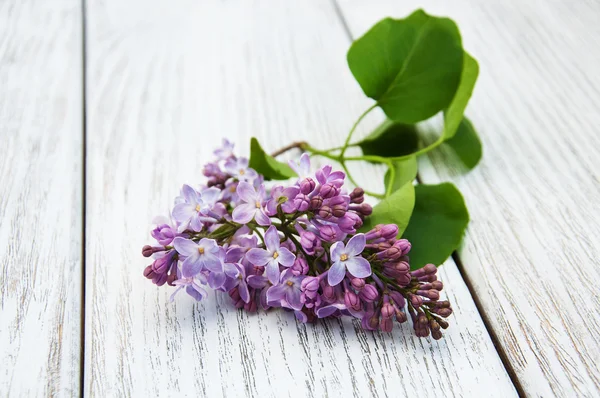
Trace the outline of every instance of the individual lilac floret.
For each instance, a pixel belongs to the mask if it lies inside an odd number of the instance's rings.
[[[213,208],[221,193],[218,188],[208,188],[199,193],[188,185],[184,185],[182,189],[184,202],[177,204],[173,210],[173,218],[180,223],[179,232],[183,231],[189,227],[197,232],[201,231],[205,222],[216,222],[217,220],[211,216]]]
[[[233,152],[234,144],[228,140],[224,138],[223,138],[221,147],[213,151],[214,155],[220,160],[225,160],[229,158],[233,157]]]
[[[271,221],[269,217],[266,214],[262,206],[262,202],[264,195],[264,187],[262,184],[256,192],[255,188],[247,182],[241,181],[237,188],[237,194],[242,202],[235,207],[232,214],[233,221],[242,224],[246,224],[254,218],[258,224],[263,226],[270,225]]]
[[[340,171],[332,171],[332,165],[326,165],[317,170],[316,175],[317,180],[320,184],[324,185],[328,183],[338,188],[342,186],[344,182],[345,176],[344,172]]]
[[[152,230],[151,234],[153,238],[157,240],[158,243],[165,246],[170,244],[176,236],[180,235],[179,234],[176,227],[172,225],[171,221],[166,217],[157,217],[152,221],[156,226],[154,230]]]
[[[340,283],[344,278],[347,269],[350,274],[357,278],[364,278],[371,275],[371,267],[368,261],[360,255],[364,249],[366,242],[365,236],[361,233],[350,238],[346,245],[340,241],[333,244],[330,249],[332,265],[328,273],[328,281],[329,285],[334,286]]]
[[[202,300],[203,298],[207,296],[207,291],[200,285],[207,282],[202,278],[192,277],[184,277],[178,272],[178,278],[173,284],[179,287],[174,292],[170,297],[170,301],[174,301],[174,299],[177,293],[184,288],[188,294],[198,301]]]
[[[290,267],[294,264],[295,256],[291,251],[284,247],[280,247],[280,241],[276,226],[270,226],[265,235],[265,243],[266,249],[255,248],[251,249],[247,252],[246,257],[251,263],[258,266],[262,266],[266,265],[266,274],[270,282],[274,285],[278,284],[280,276],[279,265],[286,267]]]
[[[236,159],[231,158],[227,160],[224,166],[225,171],[232,175],[234,177],[241,181],[251,182],[258,177],[258,173],[253,169],[248,167],[249,162],[247,158],[240,157]]]
[[[294,203],[293,199],[297,196],[299,192],[299,188],[292,186],[285,188],[285,190],[283,186],[277,186],[272,188],[271,195],[271,199],[267,202],[266,207],[268,215],[273,216],[277,214],[277,209],[278,205],[281,205],[282,211],[289,214],[294,212],[297,210],[297,206]]]
[[[184,278],[196,276],[203,269],[215,272],[223,272],[223,266],[221,261],[218,256],[219,248],[215,240],[211,239],[203,238],[197,243],[185,238],[176,237],[173,242],[175,248],[178,253],[185,258],[182,264],[181,272]]]
[[[281,274],[281,280],[279,284],[269,289],[267,293],[267,302],[272,305],[277,302],[280,302],[282,306],[288,306],[293,309],[298,311],[302,309],[303,305],[301,298],[301,285],[303,278],[302,276],[296,276],[290,271],[288,270]]]
[[[303,153],[300,158],[298,163],[292,160],[289,160],[289,165],[293,170],[299,177],[299,179],[304,179],[311,176],[310,165],[310,158],[308,153]]]

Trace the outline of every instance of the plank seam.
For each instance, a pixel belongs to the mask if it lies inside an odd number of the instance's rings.
[[[85,324],[86,318],[85,314],[86,306],[86,248],[87,242],[86,238],[87,188],[87,105],[86,101],[87,97],[87,47],[86,43],[87,39],[86,24],[86,0],[81,0],[81,21],[82,79],[82,179],[82,232],[81,260],[82,268],[81,298],[80,359],[80,383],[79,396],[84,397],[85,383],[84,373],[85,369]]]

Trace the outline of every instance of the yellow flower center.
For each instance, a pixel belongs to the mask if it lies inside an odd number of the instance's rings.
[[[245,170],[243,169],[239,169],[239,173],[240,175],[244,175],[245,174]]]
[[[200,254],[204,254],[205,251],[203,247],[199,247],[198,250],[198,251]]]
[[[293,284],[293,282],[289,281],[288,281],[285,283],[289,286],[292,286]]]
[[[195,209],[197,212],[200,212],[201,208],[201,206],[202,205],[198,204]]]
[[[344,261],[348,260],[348,256],[347,254],[343,254],[340,256],[340,260],[343,261]]]
[[[274,252],[273,254],[273,258],[276,259],[280,256],[279,255],[278,252]]]
[[[232,193],[236,191],[236,187],[235,186],[231,186],[229,189],[231,193],[232,191]]]
[[[255,203],[255,207],[258,208],[262,207],[261,206],[260,201],[256,201]]]

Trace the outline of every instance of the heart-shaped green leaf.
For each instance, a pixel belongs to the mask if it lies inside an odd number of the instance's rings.
[[[374,155],[386,157],[395,157],[402,156],[413,153],[418,149],[418,134],[415,125],[395,123],[388,119],[364,139],[357,144],[362,150],[363,154],[368,155]]]
[[[479,162],[482,156],[482,144],[472,124],[467,118],[464,118],[460,124],[456,133],[452,138],[445,142],[445,144],[451,147],[461,160],[464,165],[469,169],[473,169]]]
[[[406,18],[398,20],[387,18],[379,22],[364,35],[353,43],[347,55],[348,64],[354,76],[367,96],[374,99],[390,119],[402,123],[415,123],[428,118],[448,107],[456,92],[460,82],[463,63],[463,52],[460,34],[454,22],[450,19],[431,16],[419,9]]]
[[[438,185],[416,185],[415,190],[415,206],[409,223],[403,236],[411,242],[412,248],[409,254],[412,269],[417,269],[428,263],[439,265],[445,261],[459,245],[469,220],[469,216],[462,195],[452,183],[443,183]]]
[[[417,164],[416,157],[410,157],[403,160],[395,161],[392,162],[393,172],[389,168],[384,177],[384,182],[386,189],[391,183],[391,191],[392,193],[404,186],[407,183],[412,183],[416,176],[417,172]],[[393,175],[393,181],[392,178],[392,173]]]
[[[284,180],[296,176],[293,170],[286,164],[278,161],[264,151],[256,138],[252,137],[250,145],[250,155],[249,166],[258,172],[258,173],[263,175],[266,180]]]
[[[365,233],[370,230],[378,224],[396,224],[399,229],[399,237],[407,226],[411,216],[415,202],[415,191],[412,183],[406,183],[404,186],[397,190],[391,195],[374,206],[372,214],[365,218],[365,222],[360,230]]]

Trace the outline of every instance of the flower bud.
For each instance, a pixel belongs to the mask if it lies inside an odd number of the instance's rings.
[[[309,276],[305,278],[304,278],[301,283],[301,291],[307,295],[308,297],[313,298],[317,295],[317,291],[318,291],[320,282],[319,278],[310,276]]]
[[[352,287],[357,290],[359,291],[362,290],[365,285],[365,280],[361,278],[352,278],[350,282]]]
[[[310,200],[310,208],[314,210],[319,209],[323,204],[323,198],[319,196],[315,196],[311,199]]]
[[[327,219],[331,217],[332,215],[332,209],[328,206],[322,206],[318,211],[318,216],[324,219]]]
[[[377,330],[379,326],[379,315],[377,312],[371,316],[370,317],[368,321],[369,326],[371,329],[372,330]]]
[[[385,318],[391,318],[395,313],[395,311],[392,305],[388,302],[384,302],[384,303],[381,310],[381,316]]]
[[[308,196],[304,194],[298,194],[294,199],[293,201],[294,205],[298,210],[299,211],[305,211],[309,209],[311,201],[310,200]]]
[[[149,257],[156,252],[165,250],[164,247],[154,247],[147,245],[145,245],[142,249],[142,255],[145,257]]]
[[[297,257],[293,265],[290,269],[293,274],[297,276],[300,275],[305,275],[307,274],[309,269],[307,261],[302,257]]]
[[[307,195],[311,193],[315,188],[316,184],[314,180],[312,178],[308,177],[301,181],[299,185],[301,194]]]
[[[152,265],[150,265],[145,268],[143,273],[145,278],[152,279],[154,278],[154,272],[152,268]]]
[[[384,332],[391,332],[393,328],[393,320],[390,318],[382,318],[380,324],[380,330]]]
[[[158,224],[155,229],[151,231],[151,236],[158,241],[159,244],[164,245],[169,245],[177,235],[177,231],[173,228],[167,224]]]
[[[364,190],[361,188],[356,187],[358,188],[354,188],[354,189],[350,194],[351,203],[359,204],[363,202],[364,200]]]
[[[395,239],[398,234],[399,230],[397,225],[395,224],[386,224],[381,226],[381,237],[387,240],[390,239]]]
[[[438,300],[439,298],[439,291],[432,289],[428,290],[418,290],[417,293],[418,294],[431,300]]]
[[[437,309],[438,308],[434,309],[434,311],[435,313],[444,318],[445,318],[451,315],[452,313],[452,309],[450,308],[441,308]]]
[[[431,288],[436,290],[439,291],[443,290],[443,283],[440,281],[433,281],[431,284]]]
[[[410,300],[412,305],[416,308],[420,307],[423,303],[423,301],[422,297],[416,295],[412,295],[412,293],[409,297]]]
[[[361,302],[359,298],[355,293],[350,290],[346,290],[344,298],[344,302],[347,308],[351,308],[355,311],[360,311],[361,309]]]
[[[321,237],[322,238],[326,241],[331,242],[335,240],[337,236],[337,231],[333,226],[329,225],[327,225],[319,227],[319,233]]]
[[[364,300],[364,301],[371,302],[375,301],[379,296],[379,294],[377,290],[374,286],[370,284],[366,284],[360,292],[359,294],[360,298]]]
[[[327,198],[331,198],[335,196],[339,193],[339,191],[336,187],[329,183],[325,183],[327,184],[322,185],[319,191],[319,195],[327,199]]]
[[[314,254],[315,249],[320,246],[320,241],[315,233],[308,231],[301,231],[300,234],[300,243],[302,247],[306,250],[308,254]]]
[[[334,207],[333,205],[332,212],[333,216],[339,218],[343,217],[346,213],[346,207],[342,205],[335,205]]]
[[[402,255],[406,255],[410,252],[411,248],[411,244],[408,240],[404,239],[400,239],[394,243],[394,246],[398,248],[402,253]]]

